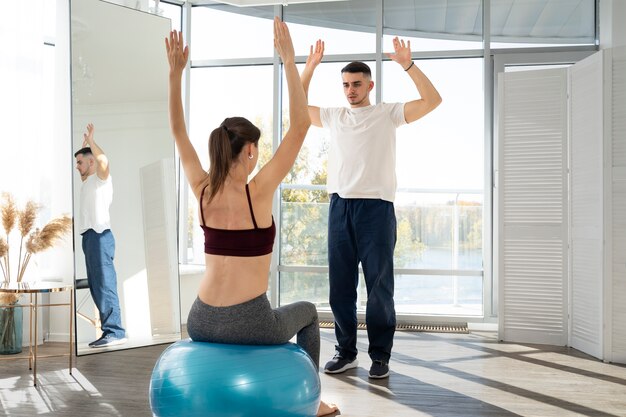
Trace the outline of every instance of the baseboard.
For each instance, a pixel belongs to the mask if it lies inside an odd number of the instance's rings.
[[[398,324],[395,331],[416,332],[452,333],[460,333],[465,334],[469,333],[468,323],[420,323],[418,324]],[[320,321],[319,324],[320,328],[334,328],[334,321]],[[357,326],[357,330],[366,330],[367,328],[366,324],[360,321]]]
[[[69,333],[48,333],[47,337],[46,337],[45,341],[50,342],[62,342],[67,343],[69,340]]]

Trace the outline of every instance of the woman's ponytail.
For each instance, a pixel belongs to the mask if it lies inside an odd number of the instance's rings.
[[[222,187],[226,180],[233,159],[229,135],[227,127],[222,124],[211,133],[209,141],[209,157],[210,161],[209,174],[209,201],[212,200]]]
[[[210,162],[209,173],[209,201],[213,199],[222,188],[227,178],[233,162],[237,157],[246,143],[252,143],[257,144],[260,137],[260,130],[245,118],[239,117],[232,117],[224,120],[221,125],[212,131],[209,140],[209,158]]]

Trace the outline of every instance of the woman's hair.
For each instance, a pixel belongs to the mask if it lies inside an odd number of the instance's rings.
[[[221,125],[211,132],[209,140],[209,156],[210,160],[209,175],[209,201],[213,199],[223,186],[225,182],[232,164],[234,160],[238,157],[245,144],[252,143],[257,147],[261,132],[258,128],[245,118],[241,117],[231,117],[224,120]]]

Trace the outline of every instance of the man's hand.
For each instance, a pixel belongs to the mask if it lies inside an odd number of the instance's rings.
[[[310,52],[309,56],[306,61],[306,67],[312,67],[313,69],[319,65],[323,58],[325,45],[323,40],[318,39],[315,44],[310,46]]]
[[[410,44],[410,39],[405,45],[405,41],[396,37],[393,39],[394,53],[387,53],[386,55],[392,60],[402,66],[403,69],[405,70],[410,66],[412,62]]]
[[[87,126],[87,132],[83,136],[83,147],[89,147],[95,159],[96,163],[96,172],[99,178],[106,180],[109,175],[109,165],[108,160],[106,156],[98,144],[97,145],[94,139],[95,126],[90,122]]]
[[[82,147],[91,147],[94,142],[94,133],[95,129],[93,124],[89,123],[87,126],[87,133],[84,133],[84,139]]]
[[[175,30],[170,32],[169,39],[165,37],[165,40],[167,55],[170,68],[170,74],[181,74],[186,66],[189,55],[189,47],[184,45],[182,34]]]

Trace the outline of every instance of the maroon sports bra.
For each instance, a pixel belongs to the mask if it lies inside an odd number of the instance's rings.
[[[205,238],[205,254],[246,257],[265,255],[271,253],[273,246],[276,232],[276,228],[273,217],[271,226],[266,228],[259,228],[256,222],[251,202],[248,184],[246,184],[246,193],[247,197],[254,229],[233,230],[212,228],[205,225],[202,204],[204,189],[202,190],[200,200],[200,209],[202,220],[201,228],[203,229]]]

